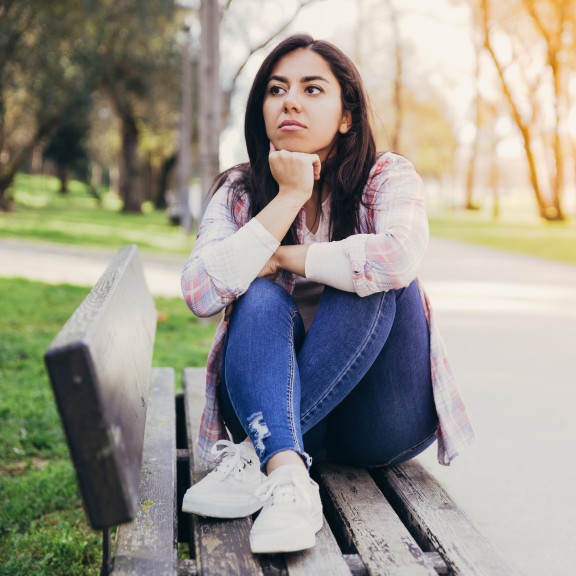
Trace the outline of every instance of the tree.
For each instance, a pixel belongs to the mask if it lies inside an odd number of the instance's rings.
[[[268,47],[270,43],[288,29],[300,11],[318,0],[302,0],[264,5],[259,1],[244,0],[240,2],[229,0],[222,4],[216,0],[202,0],[198,16],[202,27],[200,38],[200,54],[192,55],[191,61],[194,69],[194,92],[190,131],[192,153],[198,159],[197,168],[201,183],[203,212],[207,204],[209,189],[219,171],[219,144],[221,131],[230,123],[232,102],[242,73],[254,55]],[[219,51],[221,37],[227,57],[222,75],[225,81],[219,82],[221,63]],[[184,216],[182,222],[186,228],[190,219]],[[181,202],[183,210],[187,209],[187,199]],[[181,166],[182,174],[187,174],[186,167]],[[267,7],[274,14],[272,19],[267,11]],[[253,26],[245,26],[248,20]],[[274,21],[272,28],[267,22]],[[256,26],[257,22],[262,22],[262,26]],[[187,188],[180,193],[187,194]],[[183,120],[182,125],[188,124]]]
[[[435,89],[430,80],[430,74],[423,73],[411,35],[404,33],[409,15],[402,3],[394,0],[356,0],[358,21],[352,38],[353,46],[346,46],[346,38],[339,39],[339,45],[353,55],[356,62],[362,73],[372,104],[376,121],[373,125],[379,149],[389,149],[409,157],[422,174],[431,178],[439,179],[447,172],[453,172],[453,159],[457,144],[448,105],[439,91]],[[381,33],[384,24],[388,27]]]
[[[16,174],[34,147],[50,137],[64,119],[74,118],[79,110],[78,102],[84,102],[91,91],[91,77],[87,74],[89,57],[78,31],[81,20],[80,14],[85,6],[83,2],[61,1],[53,5],[37,0],[6,0],[0,6],[0,210],[8,210],[11,206],[8,190]]]
[[[60,181],[60,194],[68,194],[68,183],[71,169],[72,170],[86,164],[88,157],[85,142],[87,136],[88,128],[86,123],[77,122],[73,121],[63,122],[52,136],[44,152],[45,158],[53,161],[56,167],[57,175]]]
[[[480,24],[484,39],[484,48],[489,55],[497,73],[504,98],[509,108],[511,116],[521,136],[527,163],[530,181],[536,199],[539,215],[545,220],[563,220],[565,216],[562,201],[564,182],[564,152],[566,146],[563,126],[567,123],[567,66],[571,47],[570,20],[575,18],[576,4],[575,0],[519,0],[497,8],[488,0],[479,0]],[[543,148],[545,163],[538,162],[538,148]],[[505,58],[496,45],[506,46],[509,56]]]
[[[150,0],[143,2],[136,0],[102,0],[92,14],[90,22],[92,31],[91,40],[98,56],[94,72],[100,89],[110,101],[120,126],[119,191],[124,203],[123,211],[140,213],[143,200],[142,163],[140,152],[141,136],[145,126],[155,126],[156,130],[160,121],[156,114],[167,101],[173,104],[172,108],[176,109],[178,62],[175,42],[177,28],[174,3],[163,0]]]

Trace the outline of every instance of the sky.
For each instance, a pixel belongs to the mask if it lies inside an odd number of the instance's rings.
[[[399,12],[400,35],[410,43],[411,56],[407,63],[414,62],[413,73],[425,73],[434,88],[445,93],[450,100],[450,111],[462,139],[466,140],[470,132],[467,122],[470,113],[472,94],[473,49],[468,28],[469,17],[466,8],[458,5],[454,0],[394,0]],[[358,17],[357,5],[367,4],[365,0],[320,0],[310,6],[303,9],[287,33],[299,31],[308,33],[315,37],[332,41],[353,56],[346,48]],[[222,134],[221,147],[222,168],[246,159],[242,133],[243,113],[247,92],[253,76],[266,52],[264,50],[255,56],[245,70],[239,84],[239,88],[233,103],[234,123]],[[262,18],[274,26],[283,13],[288,13],[295,3],[291,0],[278,0],[261,3],[262,10],[258,15],[259,22],[242,30],[238,27],[233,35],[238,37],[238,42],[245,42],[246,35],[253,40],[261,38]],[[222,39],[223,51],[223,75],[226,75],[226,51],[234,51],[233,42],[229,36]],[[382,22],[381,35],[389,34],[388,22]],[[375,60],[387,55],[373,54]],[[364,14],[364,18],[370,18],[371,14]]]

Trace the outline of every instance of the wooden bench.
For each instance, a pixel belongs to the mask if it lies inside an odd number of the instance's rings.
[[[488,574],[501,576],[515,573],[473,525],[436,480],[414,461],[379,472],[331,465],[320,465],[314,474],[321,486],[326,520],[313,550],[283,555],[253,555],[248,547],[251,518],[224,521],[180,514],[181,500],[187,487],[206,473],[195,465],[194,444],[203,403],[205,369],[189,368],[183,371],[183,392],[175,393],[173,368],[150,368],[157,317],[135,245],[121,250],[47,350],[45,359],[77,475],[88,519],[94,529],[103,530],[103,574],[128,575],[328,575],[399,574],[411,575],[462,574]],[[109,543],[111,530],[116,530],[113,546]]]

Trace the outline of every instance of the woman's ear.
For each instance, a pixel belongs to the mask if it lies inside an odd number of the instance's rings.
[[[346,110],[343,115],[341,125],[340,123],[339,131],[341,134],[345,134],[350,130],[352,123],[352,121],[351,112]]]

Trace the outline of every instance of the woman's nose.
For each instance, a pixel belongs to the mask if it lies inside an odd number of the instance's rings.
[[[285,111],[289,111],[293,110],[298,111],[301,109],[301,103],[297,93],[293,90],[289,90],[286,94],[284,101],[284,107]]]

